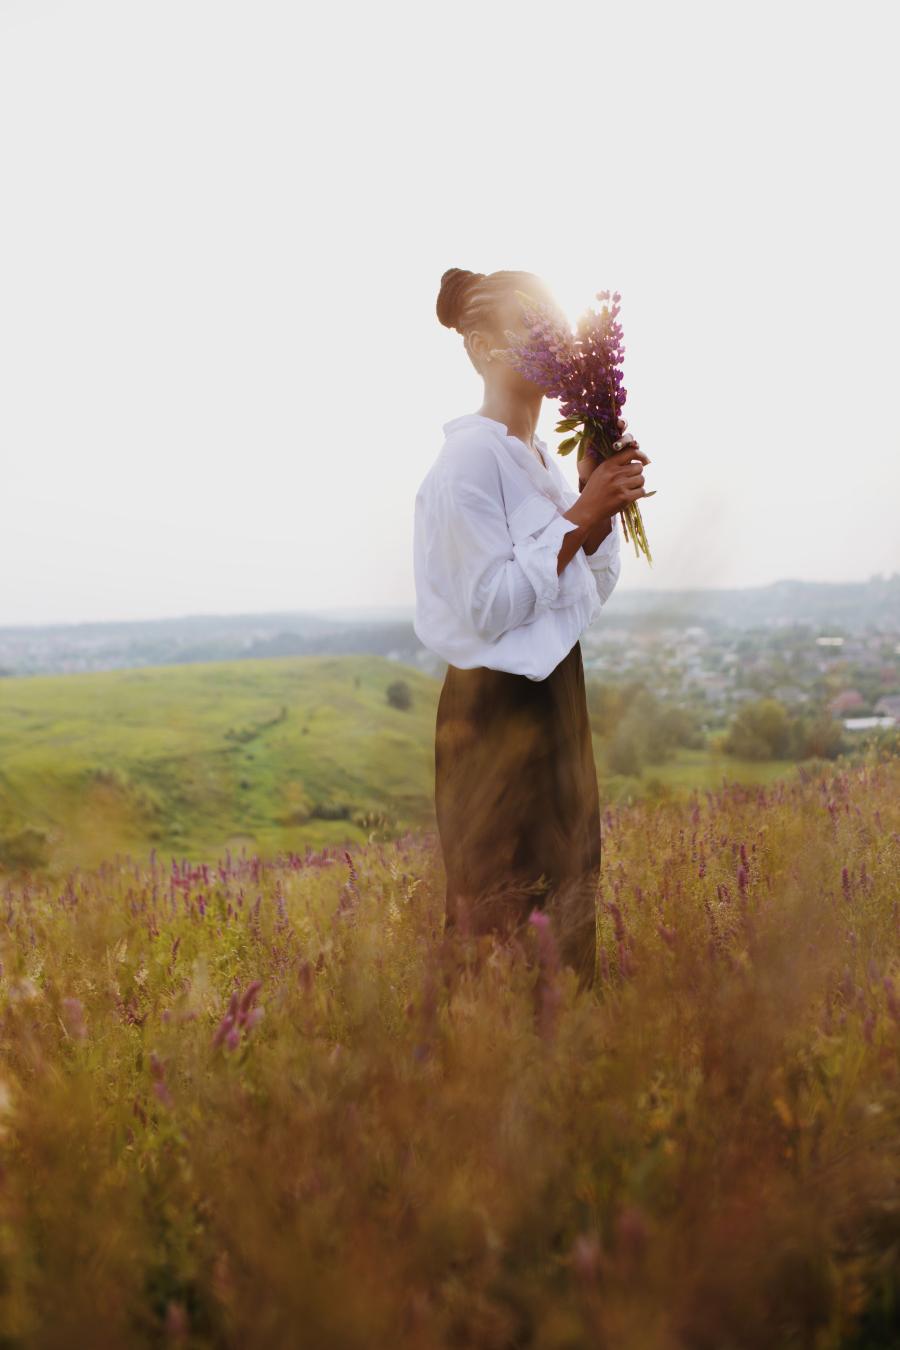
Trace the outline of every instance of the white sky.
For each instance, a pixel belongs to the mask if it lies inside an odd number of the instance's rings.
[[[482,388],[456,334],[439,326],[433,308],[444,268],[522,268],[542,274],[574,316],[605,286],[622,291],[629,424],[654,462],[645,518],[657,565],[627,557],[621,586],[752,585],[781,578],[858,579],[900,568],[900,462],[896,389],[900,222],[896,202],[897,87],[890,3],[600,4],[305,4],[223,0],[0,0],[0,624],[413,603],[412,530],[414,492],[441,446],[443,421],[478,407]],[[556,403],[545,402],[540,433],[555,446]]]

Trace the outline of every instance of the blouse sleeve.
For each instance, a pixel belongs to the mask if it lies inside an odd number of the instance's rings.
[[[557,511],[533,531],[513,541],[501,497],[473,479],[456,474],[445,478],[436,497],[431,542],[437,584],[456,613],[471,626],[482,640],[493,641],[510,629],[532,622],[543,609],[572,602],[571,585],[564,580],[573,563],[557,575],[558,556],[564,535],[578,526]]]
[[[582,550],[586,561],[594,577],[597,592],[603,604],[607,601],[618,581],[621,570],[621,533],[617,514],[612,519],[612,527],[609,534],[591,555]]]

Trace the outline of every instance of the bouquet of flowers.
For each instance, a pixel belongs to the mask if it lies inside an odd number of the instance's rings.
[[[533,300],[522,291],[517,291],[529,336],[524,338],[507,329],[510,347],[492,351],[545,391],[546,396],[559,398],[562,417],[555,430],[574,433],[559,443],[558,453],[567,454],[577,447],[579,461],[586,453],[605,460],[635,441],[620,413],[628,393],[622,385],[622,363],[625,349],[622,343],[622,328],[618,320],[621,294],[602,291],[595,297],[604,303],[598,315],[589,308],[577,322],[574,334],[560,309]],[[621,512],[625,537],[633,542],[637,556],[643,555],[653,563],[638,503],[632,501]]]

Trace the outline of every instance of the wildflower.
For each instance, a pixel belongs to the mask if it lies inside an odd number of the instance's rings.
[[[188,1336],[189,1326],[186,1310],[181,1303],[170,1300],[166,1307],[165,1330],[168,1339],[174,1341],[182,1341]]]
[[[617,943],[617,952],[620,971],[624,978],[629,978],[635,974],[635,966],[624,938]]]
[[[676,931],[674,927],[671,927],[661,922],[658,926],[657,931],[669,947],[674,949],[676,942]]]
[[[608,907],[613,916],[615,935],[617,941],[621,942],[625,936],[625,927],[621,912],[618,906],[614,901],[609,901]]]
[[[165,1068],[155,1051],[150,1051],[150,1067],[153,1080],[153,1090],[157,1098],[166,1108],[170,1109],[175,1105],[166,1081]]]
[[[604,303],[599,315],[589,308],[578,321],[574,334],[563,314],[555,306],[537,302],[520,290],[517,294],[529,334],[524,339],[509,329],[505,335],[511,345],[491,351],[543,390],[546,396],[559,399],[562,416],[555,429],[574,433],[560,443],[558,453],[567,454],[580,445],[579,454],[606,459],[635,438],[621,426],[621,410],[626,398],[621,367],[624,355],[621,326],[618,321],[620,293],[614,292],[611,305]],[[652,561],[637,501],[632,502],[621,513],[625,535],[633,541],[636,553]],[[609,292],[598,293],[608,303]]]
[[[82,1040],[87,1038],[88,1032],[85,1021],[83,1005],[78,999],[69,997],[62,1000],[62,1012],[65,1029],[71,1038]]]
[[[893,980],[890,976],[885,976],[882,981],[886,994],[886,998],[888,1009],[893,1019],[900,1025],[900,1000],[897,996]]]
[[[0,1078],[0,1139],[4,1138],[9,1132],[11,1123],[14,1113],[14,1103],[12,1090],[6,1080]]]
[[[559,955],[548,913],[534,908],[529,917],[529,922],[536,934],[538,953],[538,966],[539,972],[535,992],[539,1016],[540,1031],[543,1039],[549,1040],[553,1034],[561,997],[557,978],[560,966]]]
[[[263,981],[257,979],[250,982],[242,997],[237,990],[232,993],[227,1010],[214,1035],[211,1048],[215,1049],[224,1043],[229,1050],[238,1049],[243,1032],[244,1037],[264,1016],[264,1008],[253,1005]]]
[[[593,1282],[600,1273],[601,1261],[601,1250],[599,1241],[595,1234],[587,1233],[577,1236],[572,1246],[569,1259],[573,1269],[580,1279],[588,1283]]]

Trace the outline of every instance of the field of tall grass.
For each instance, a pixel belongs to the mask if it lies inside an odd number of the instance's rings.
[[[574,974],[558,965],[552,935],[537,917],[508,943],[443,936],[442,867],[433,834],[263,859],[229,851],[214,865],[152,854],[69,874],[0,881],[0,1344],[4,1347],[271,1347],[534,1350],[729,1350],[733,1347],[887,1347],[900,1341],[900,763],[887,762],[605,812],[596,989],[576,995]]]

